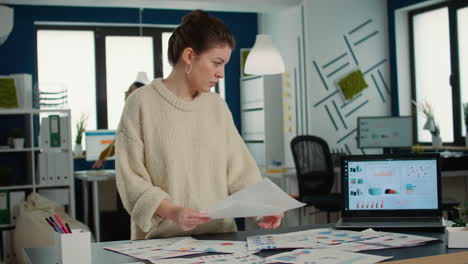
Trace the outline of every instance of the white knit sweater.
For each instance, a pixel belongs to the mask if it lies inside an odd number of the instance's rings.
[[[233,219],[218,219],[199,226],[194,230],[183,232],[173,221],[154,215],[162,199],[168,199],[178,205],[200,210],[211,206],[248,185],[255,183],[261,179],[259,170],[241,138],[233,122],[231,113],[223,100],[214,93],[203,93],[190,102],[181,100],[166,88],[160,79],[156,79],[150,84],[136,90],[127,100],[120,122],[116,139],[116,158],[117,186],[125,208],[131,216],[131,239],[139,239],[209,233],[237,231]]]

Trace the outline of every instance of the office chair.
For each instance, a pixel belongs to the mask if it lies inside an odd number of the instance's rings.
[[[290,144],[297,174],[299,191],[299,200],[309,206],[313,206],[321,211],[327,211],[327,222],[330,223],[330,211],[340,211],[343,205],[343,197],[341,193],[330,193],[334,183],[334,173],[332,160],[328,144],[321,138],[310,135],[301,135],[293,138]]]

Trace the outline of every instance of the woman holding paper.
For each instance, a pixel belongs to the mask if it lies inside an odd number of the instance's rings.
[[[234,45],[234,38],[228,27],[220,20],[203,11],[198,10],[192,12],[184,17],[182,23],[174,32],[169,41],[169,61],[173,66],[173,70],[167,79],[156,79],[150,84],[139,89],[127,100],[119,126],[116,141],[116,154],[117,186],[124,205],[131,216],[131,239],[138,239],[236,231],[236,227],[233,219],[211,219],[198,211],[213,205],[247,186],[260,181],[261,177],[259,170],[234,125],[231,114],[225,102],[216,94],[209,91],[224,75],[224,67],[228,62]],[[282,215],[265,217],[259,225],[264,228],[276,228],[281,224]]]

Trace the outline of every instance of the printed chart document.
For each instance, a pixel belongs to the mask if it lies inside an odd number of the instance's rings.
[[[189,237],[173,237],[175,238],[154,239],[148,240],[144,240],[132,241],[125,243],[108,246],[103,248],[105,249],[113,251],[130,256],[141,259],[148,259],[153,260],[160,259],[190,255],[199,254],[200,252],[174,251],[162,250],[180,241],[185,239]]]
[[[255,184],[249,186],[228,197],[214,206],[203,210],[210,217],[214,219],[221,218],[248,217],[263,216],[277,215],[289,210],[304,206],[305,204],[298,201],[292,198],[267,178],[264,178],[263,180]]]
[[[360,264],[371,264],[380,262],[387,259],[393,258],[393,256],[379,256],[359,253],[339,251],[331,249],[319,249],[311,251],[309,254],[304,254],[298,257],[295,263],[304,264]]]
[[[173,251],[194,252],[202,252],[225,253],[237,253],[241,252],[247,255],[247,245],[246,241],[237,241],[215,240],[199,240],[189,237],[175,243],[170,246],[165,248],[165,250]]]

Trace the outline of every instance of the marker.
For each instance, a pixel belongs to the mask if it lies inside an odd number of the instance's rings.
[[[64,232],[65,233],[70,233],[70,230],[69,232],[60,218],[57,214],[54,214],[54,216],[57,220],[60,226]]]
[[[72,231],[69,225],[67,224],[69,223],[65,223],[66,226],[70,234],[71,232],[72,234]]]
[[[64,233],[64,232],[60,227],[55,221],[53,217],[51,216],[50,215],[49,219],[57,230],[58,230],[59,233]]]
[[[52,223],[48,218],[45,218],[46,222],[53,228],[55,232],[58,232],[54,225]]]

